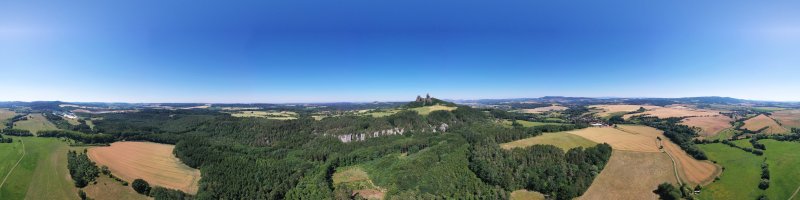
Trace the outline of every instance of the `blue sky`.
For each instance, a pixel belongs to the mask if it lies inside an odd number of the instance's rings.
[[[417,94],[431,93],[435,97],[455,99],[534,97],[551,95],[601,97],[659,97],[724,96],[763,100],[800,101],[800,1],[725,1],[687,2],[665,1],[438,1],[300,1],[241,1],[237,3],[202,1],[130,1],[126,4],[115,1],[0,1],[0,101],[17,100],[107,101],[124,102],[307,102],[412,100]]]

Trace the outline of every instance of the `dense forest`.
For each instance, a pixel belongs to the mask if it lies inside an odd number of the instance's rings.
[[[331,177],[337,168],[356,165],[362,166],[370,175],[376,184],[387,189],[387,198],[458,199],[507,199],[511,190],[526,189],[538,191],[557,199],[569,199],[581,195],[604,166],[610,155],[610,147],[604,144],[589,148],[578,148],[565,151],[550,145],[538,145],[524,149],[504,150],[499,147],[499,143],[535,136],[545,132],[554,132],[586,127],[584,125],[551,125],[528,128],[497,126],[495,115],[514,116],[506,111],[476,109],[463,106],[451,111],[435,111],[425,116],[410,110],[383,117],[351,116],[330,117],[319,120],[304,116],[294,120],[275,120],[260,118],[237,118],[221,112],[205,109],[170,110],[162,109],[143,109],[138,112],[97,114],[93,116],[104,119],[94,121],[94,129],[72,127],[68,130],[44,131],[37,133],[43,137],[65,137],[84,143],[105,143],[124,140],[139,140],[175,144],[174,154],[186,164],[201,170],[202,178],[196,199],[312,199],[355,198],[345,189],[333,188]],[[148,193],[158,199],[186,199],[186,194],[154,186]],[[343,142],[339,136],[365,134],[366,139]],[[74,154],[71,160],[79,161],[83,154]],[[438,105],[453,105],[436,99]],[[400,154],[407,156],[406,160],[396,160]],[[386,130],[404,130],[386,134]]]
[[[500,186],[510,191],[520,189],[536,191],[547,194],[556,199],[571,199],[579,196],[587,189],[595,177],[604,167],[611,155],[611,147],[607,144],[602,144],[585,149],[581,148],[573,148],[566,152],[552,145],[536,145],[525,148],[515,148],[510,151],[501,149],[497,143],[496,135],[501,135],[511,132],[531,132],[531,130],[521,130],[517,128],[509,130],[496,126],[475,125],[464,129],[465,136],[471,144],[470,167],[482,179],[488,183]],[[501,138],[499,142],[508,141]]]

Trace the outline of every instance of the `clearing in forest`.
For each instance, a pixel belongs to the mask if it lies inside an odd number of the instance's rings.
[[[781,126],[771,118],[763,114],[749,119],[744,122],[745,124],[740,128],[745,129],[752,131],[756,131],[760,130],[765,127],[768,127],[760,133],[769,134],[778,134],[787,133],[790,131],[785,128]]]
[[[783,110],[779,111],[773,112],[772,117],[773,118],[777,120],[781,123],[781,125],[787,128],[800,128],[800,110]]]
[[[668,182],[673,184],[677,183],[674,173],[672,162],[667,154],[654,152],[638,152],[614,150],[608,163],[602,171],[594,180],[586,192],[577,199],[588,200],[627,199],[658,199],[658,196],[652,192],[661,183]]]
[[[379,187],[374,185],[368,174],[359,166],[352,166],[350,167],[346,167],[340,168],[336,170],[332,177],[333,183],[335,188],[339,190],[343,189],[347,189],[352,190],[352,195],[357,195],[363,198],[368,199],[383,199],[386,191]]]
[[[568,109],[567,107],[556,105],[551,105],[553,106],[542,107],[531,109],[523,109],[519,110],[519,112],[526,113],[535,114],[547,112],[552,111],[562,111]]]
[[[167,188],[178,189],[190,194],[196,194],[198,189],[198,182],[200,178],[200,171],[187,166],[172,154],[174,147],[173,145],[162,144],[147,142],[116,142],[107,147],[96,147],[88,149],[88,154],[89,158],[96,162],[99,167],[104,165],[108,167],[113,174],[126,181],[131,182],[135,179],[141,178],[152,185],[157,185]]]
[[[565,151],[577,147],[582,147],[586,148],[595,146],[598,144],[579,136],[565,132],[558,132],[556,133],[544,133],[541,135],[519,140],[501,144],[500,145],[503,149],[522,148],[539,144],[553,145],[562,149]]]
[[[453,107],[441,105],[434,105],[432,106],[426,106],[413,108],[409,109],[412,110],[416,111],[421,115],[427,115],[434,111],[442,110],[451,111],[457,109],[457,107]]]
[[[538,192],[525,190],[521,190],[517,190],[512,192],[510,198],[512,200],[545,200],[545,199],[544,195]]]
[[[700,129],[699,135],[706,137],[712,137],[721,131],[733,126],[729,123],[733,120],[727,116],[721,115],[705,117],[692,117],[683,119],[680,123],[692,127],[696,127]]]
[[[35,134],[39,131],[46,130],[56,130],[58,129],[53,123],[48,120],[41,114],[37,113],[38,114],[30,114],[26,117],[29,119],[15,122],[14,124],[14,128],[19,129],[29,130],[30,132]]]

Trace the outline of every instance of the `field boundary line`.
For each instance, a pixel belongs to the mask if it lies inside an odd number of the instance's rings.
[[[794,198],[800,190],[800,186],[798,186],[798,187],[790,197],[788,198],[789,200],[794,199]]]
[[[667,151],[662,148],[661,151],[666,154],[668,155],[668,156],[671,160],[673,165],[674,173],[679,185],[683,187],[683,183],[681,179],[678,171],[678,167],[676,162],[672,155]],[[657,141],[663,148],[663,144],[662,141],[658,140]]]
[[[11,169],[7,174],[3,180],[4,181],[0,182],[0,187],[1,189],[7,179],[14,170],[25,156],[26,154],[26,152],[24,142],[21,138],[20,141],[22,144],[23,155],[21,157]]]

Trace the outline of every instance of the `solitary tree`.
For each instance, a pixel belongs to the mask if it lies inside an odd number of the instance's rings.
[[[141,194],[148,194],[148,193],[150,189],[149,183],[141,179],[135,179],[132,184],[132,188],[137,192]]]

